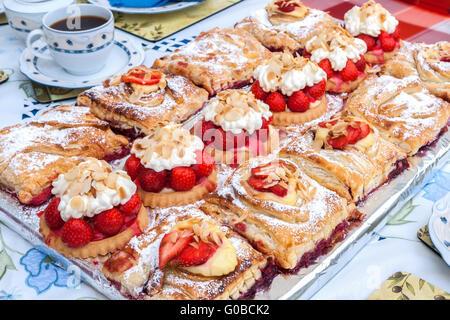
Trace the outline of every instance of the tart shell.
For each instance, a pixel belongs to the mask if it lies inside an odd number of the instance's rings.
[[[136,217],[135,222],[123,231],[111,237],[96,241],[93,241],[84,246],[73,248],[66,245],[59,236],[54,233],[47,224],[43,214],[40,219],[40,227],[39,231],[43,235],[45,243],[50,247],[63,254],[64,256],[69,257],[82,258],[95,257],[113,252],[124,247],[130,240],[134,236],[143,232],[147,228],[149,221],[147,211],[144,206],[142,206]]]
[[[139,185],[137,190],[138,194],[141,199],[142,203],[146,206],[153,208],[157,207],[164,208],[173,206],[177,206],[190,204],[200,200],[207,194],[215,190],[217,186],[217,169],[214,169],[210,175],[206,179],[195,186],[191,190],[185,191],[179,191],[163,193],[148,192],[143,190]]]
[[[314,108],[308,110],[304,112],[290,112],[286,111],[282,112],[273,112],[273,119],[272,124],[276,126],[288,126],[294,124],[303,124],[318,118],[324,114],[327,110],[328,105],[327,100],[324,94],[321,100],[320,99],[320,104]]]

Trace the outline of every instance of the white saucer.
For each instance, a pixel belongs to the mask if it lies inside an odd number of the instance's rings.
[[[94,74],[85,76],[77,76],[69,73],[52,60],[45,60],[34,55],[29,49],[25,49],[20,58],[20,68],[21,72],[34,81],[44,85],[73,89],[90,87],[101,84],[101,82],[112,75],[126,72],[130,68],[140,65],[144,60],[145,54],[140,44],[135,43],[128,38],[116,32],[115,35],[114,46],[107,60],[104,68],[100,71]],[[37,41],[37,49],[44,53],[48,48],[47,44],[42,41]]]
[[[450,268],[450,193],[447,193],[447,195],[441,199],[436,202],[433,206],[432,210],[432,214],[429,221],[428,226],[430,237],[434,245],[439,252],[446,263]]]
[[[175,11],[183,9],[197,5],[204,1],[204,0],[195,1],[177,2],[170,1],[163,6],[155,7],[141,8],[121,7],[111,6],[108,0],[87,0],[89,3],[99,5],[107,8],[113,11],[127,13],[135,13],[148,14],[161,13]]]

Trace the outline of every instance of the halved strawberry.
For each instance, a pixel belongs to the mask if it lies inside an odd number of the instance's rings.
[[[167,173],[165,169],[159,172],[149,168],[146,168],[142,166],[139,171],[138,175],[138,179],[140,187],[144,190],[148,192],[159,192],[163,189],[166,184]]]
[[[192,165],[192,168],[195,172],[197,179],[201,179],[200,178],[209,176],[213,170],[215,166],[215,162],[213,157],[208,152],[200,150],[196,151],[196,164]]]
[[[352,81],[357,79],[358,75],[358,70],[355,65],[353,61],[350,59],[348,59],[346,65],[343,70],[340,71],[340,74],[343,80],[346,81]]]
[[[166,234],[165,234],[161,241],[159,249],[159,269],[163,270],[166,264],[171,260],[177,257],[189,244],[189,243],[193,241],[193,232],[190,230],[175,230],[171,232]]]
[[[214,254],[218,247],[216,244],[208,243],[200,240],[199,242],[193,242],[186,246],[172,263],[179,266],[186,267],[194,266],[204,264]]]
[[[293,112],[304,112],[308,110],[310,103],[310,101],[306,95],[302,90],[300,90],[295,92],[289,97],[288,102],[288,108]]]
[[[286,102],[282,94],[278,92],[273,92],[268,95],[268,96],[265,101],[265,103],[269,105],[270,110],[273,112],[280,112],[285,111],[286,106]]]
[[[359,136],[359,140],[364,139],[370,132],[370,126],[366,123],[361,123],[360,126],[361,132]]]
[[[375,45],[376,39],[369,35],[363,34],[361,34],[357,36],[357,37],[365,42],[367,47],[367,51],[371,51]]]
[[[119,210],[125,215],[130,216],[136,215],[139,211],[142,205],[141,199],[137,193],[136,193],[124,204],[119,206]]]
[[[311,87],[306,87],[305,89],[305,93],[309,94],[310,96],[316,100],[318,100],[322,97],[325,92],[326,85],[326,81],[324,78],[323,80],[315,84]]]
[[[170,173],[169,179],[171,188],[177,191],[186,191],[190,190],[194,187],[196,180],[196,173],[192,168],[188,167],[177,167],[172,169]]]
[[[253,84],[251,88],[251,92],[252,92],[256,99],[263,101],[267,98],[268,94],[262,89],[259,83],[260,82],[256,80]]]
[[[329,145],[336,149],[343,149],[348,143],[348,136],[343,135],[336,138],[327,138],[327,141]]]
[[[135,156],[136,155],[131,154],[125,163],[125,169],[128,174],[131,178],[133,180],[137,179],[139,168],[140,164],[141,166],[140,159]]]
[[[58,207],[60,202],[60,198],[55,197],[48,205],[45,209],[44,212],[44,218],[48,226],[52,229],[57,229],[61,228],[64,224],[64,220],[62,220]]]
[[[265,188],[265,184],[263,178],[259,178],[252,176],[247,180],[247,181],[249,185],[253,188],[257,190],[261,190]]]
[[[325,71],[327,75],[327,79],[331,78],[332,77],[334,72],[333,70],[330,62],[329,59],[323,59],[318,63],[319,67],[320,67]]]
[[[288,191],[287,189],[283,187],[278,184],[271,187],[270,186],[270,191],[276,195],[280,197],[282,197],[286,196]]]
[[[359,127],[355,128],[349,125],[347,128],[348,142],[348,144],[353,144],[357,142],[361,133],[361,129]]]

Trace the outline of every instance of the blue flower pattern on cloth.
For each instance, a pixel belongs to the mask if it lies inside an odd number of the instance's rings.
[[[48,256],[35,248],[31,248],[20,260],[20,264],[24,266],[25,270],[30,274],[26,279],[26,284],[30,287],[36,290],[39,295],[52,287],[52,285],[59,287],[68,287],[69,278],[71,277],[71,274],[55,264],[53,260]]]
[[[438,170],[435,174],[431,181],[425,185],[423,189],[425,193],[422,197],[426,199],[435,202],[439,200],[445,196],[450,190],[450,172],[446,172],[442,170]]]

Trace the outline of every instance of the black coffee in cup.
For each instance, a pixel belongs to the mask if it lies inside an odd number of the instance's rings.
[[[76,18],[71,17],[57,21],[50,25],[50,28],[61,31],[81,31],[93,29],[102,25],[108,21],[102,17],[85,15],[85,16],[76,17]]]

